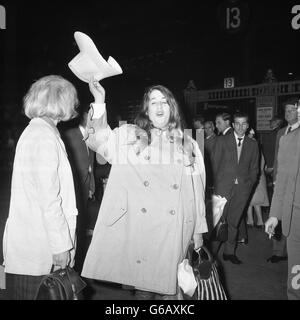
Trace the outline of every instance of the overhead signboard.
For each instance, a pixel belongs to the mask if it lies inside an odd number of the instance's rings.
[[[256,127],[257,131],[266,131],[270,130],[270,120],[272,119],[275,106],[276,106],[276,97],[274,96],[263,96],[261,97],[257,97],[256,100]]]

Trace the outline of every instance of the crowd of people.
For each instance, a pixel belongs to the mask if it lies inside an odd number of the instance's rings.
[[[275,115],[270,121],[270,132],[257,136],[253,129],[249,127],[249,119],[247,114],[234,114],[232,121],[229,113],[217,114],[215,120],[216,132],[213,121],[206,121],[202,118],[202,126],[205,133],[204,148],[206,174],[211,174],[210,181],[206,186],[206,191],[209,197],[214,194],[223,196],[228,200],[223,213],[228,223],[228,239],[224,247],[223,260],[228,260],[234,264],[239,264],[243,262],[235,255],[235,249],[239,243],[248,244],[247,228],[256,227],[265,231],[272,237],[273,251],[267,262],[276,263],[288,259],[288,272],[287,291],[289,299],[300,299],[299,288],[295,283],[295,276],[299,261],[300,254],[299,241],[299,224],[298,220],[299,202],[298,198],[299,186],[299,130],[300,120],[299,97],[288,98],[283,104],[284,112],[284,120]],[[269,218],[264,221],[262,207]],[[288,142],[293,132],[294,141]],[[253,209],[256,218],[253,217]],[[288,247],[286,237],[288,235]],[[281,224],[285,223],[285,227]]]
[[[238,265],[242,262],[235,252],[239,243],[248,244],[247,228],[255,227],[266,231],[273,239],[273,253],[268,261],[275,263],[288,258],[289,269],[288,284],[288,298],[300,300],[300,291],[293,286],[294,265],[300,265],[299,230],[299,180],[298,173],[300,160],[298,98],[284,102],[286,126],[281,128],[284,119],[274,117],[270,122],[271,132],[267,135],[259,137],[249,125],[249,116],[245,113],[220,113],[213,119],[206,120],[202,117],[194,119],[195,139],[184,130],[178,104],[172,92],[161,84],[147,88],[134,124],[124,124],[112,129],[108,123],[104,88],[93,78],[89,83],[89,89],[94,99],[93,103],[78,107],[77,91],[70,82],[59,76],[46,76],[33,83],[24,99],[24,111],[30,122],[21,135],[16,146],[12,179],[10,206],[3,239],[3,252],[8,292],[11,299],[34,299],[42,277],[54,269],[72,266],[85,278],[119,283],[134,288],[136,299],[157,299],[178,300],[177,268],[185,257],[191,243],[197,252],[204,244],[212,249],[215,239],[203,236],[209,233],[206,205],[214,194],[227,199],[222,215],[228,225],[228,238],[224,243],[223,260]],[[72,128],[58,129],[58,123],[76,118],[77,123]],[[197,131],[204,130],[204,140],[198,139]],[[266,222],[263,213],[269,214]]]

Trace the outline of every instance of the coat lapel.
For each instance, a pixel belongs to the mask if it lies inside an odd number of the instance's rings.
[[[87,146],[84,140],[83,141],[83,136],[80,129],[78,128],[77,127],[76,133],[79,144],[82,154],[83,156],[84,154],[85,161],[89,163],[90,162],[89,155],[87,150]]]
[[[239,165],[242,162],[244,157],[245,157],[247,148],[248,148],[249,141],[247,136],[245,134],[244,140],[242,146],[241,155],[240,153]]]
[[[232,133],[227,136],[229,136],[228,147],[229,150],[233,157],[233,160],[236,165],[238,164],[238,160],[237,149],[236,142],[233,132],[230,132]]]

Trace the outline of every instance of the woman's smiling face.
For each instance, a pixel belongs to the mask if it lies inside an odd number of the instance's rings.
[[[166,98],[161,91],[154,89],[149,95],[148,116],[152,123],[154,127],[159,128],[157,129],[162,129],[166,128],[169,122],[170,116],[170,107],[168,103]]]

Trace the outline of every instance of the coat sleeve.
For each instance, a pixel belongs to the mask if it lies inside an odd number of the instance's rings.
[[[203,157],[201,152],[196,142],[194,142],[194,149],[195,155],[194,170],[192,173],[192,179],[194,188],[195,198],[196,208],[195,206],[196,212],[196,221],[195,225],[194,234],[207,232],[208,230],[206,218],[205,197],[206,174],[205,169]]]
[[[269,217],[275,217],[280,220],[282,219],[283,209],[283,202],[286,189],[287,181],[288,178],[287,171],[282,167],[281,166],[283,163],[277,161],[277,170],[276,181],[272,198],[272,199]],[[279,143],[277,157],[281,157],[284,151],[284,147],[283,147],[282,143]]]
[[[93,104],[89,112],[87,123],[86,135],[85,137],[88,147],[103,157],[104,161],[101,161],[101,164],[106,164],[108,161],[110,164],[117,163],[122,163],[126,157],[126,152],[124,153],[125,148],[123,147],[126,145],[128,146],[134,143],[136,140],[135,130],[133,125],[127,125],[125,124],[113,130],[110,127],[107,122],[107,115],[106,111],[105,104]]]
[[[278,167],[278,160],[279,144],[281,138],[283,134],[283,133],[282,129],[278,131],[276,136],[275,149],[274,159],[273,170],[273,182],[277,181],[276,180],[277,173]]]
[[[60,179],[58,174],[59,160],[60,162],[58,147],[55,141],[51,139],[44,139],[36,145],[34,164],[34,175],[36,184],[37,196],[38,200],[43,216],[44,227],[47,233],[52,251],[52,254],[58,254],[72,249],[74,246],[70,232],[70,228],[75,226],[69,226],[62,208],[62,200],[60,192]]]
[[[252,186],[258,181],[258,177],[260,170],[259,156],[260,157],[259,151],[258,144],[255,140],[254,144],[254,148],[250,165],[251,178],[251,182]]]
[[[92,104],[88,114],[87,124],[86,131],[86,136],[84,137],[89,148],[99,154],[107,161],[111,162],[112,158],[113,150],[108,149],[112,139],[114,141],[113,132],[107,122],[106,104]]]
[[[113,131],[107,123],[107,119],[106,104],[91,104],[91,107],[88,116],[86,131],[86,142],[89,148],[94,151],[98,154],[102,156],[102,164],[111,163],[113,162],[118,149],[117,148],[117,142],[116,131],[118,130]]]

